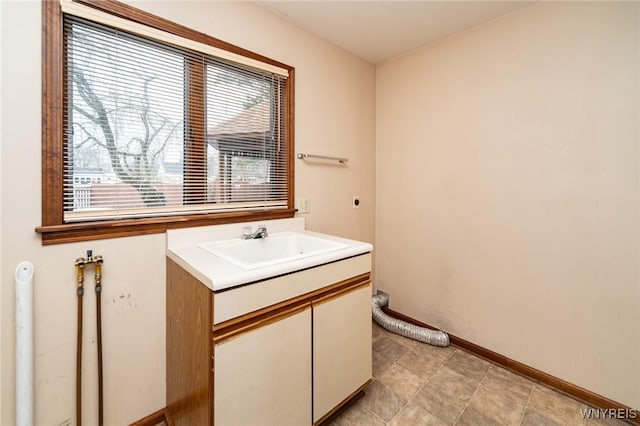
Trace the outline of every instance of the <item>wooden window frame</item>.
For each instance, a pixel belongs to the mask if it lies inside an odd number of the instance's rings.
[[[293,196],[294,192],[294,94],[295,68],[279,62],[114,0],[73,0],[76,2],[119,17],[189,39],[193,40],[288,70],[289,76],[286,83],[287,97],[287,179],[288,191],[287,206],[280,209],[270,210],[254,210],[160,217],[65,223],[63,203],[64,193],[63,177],[64,165],[64,140],[63,131],[65,110],[63,106],[66,91],[64,59],[63,15],[58,1],[42,0],[42,38],[43,48],[42,81],[42,225],[35,230],[42,235],[42,245],[159,233],[169,229],[229,223],[286,218],[293,217],[295,213]],[[185,184],[189,181],[201,181],[202,177],[187,176]]]

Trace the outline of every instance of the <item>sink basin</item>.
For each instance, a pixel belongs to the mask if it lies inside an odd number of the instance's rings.
[[[348,247],[347,244],[294,232],[271,233],[267,238],[251,240],[235,239],[209,242],[198,244],[201,248],[245,270],[249,270],[292,261],[338,250]]]

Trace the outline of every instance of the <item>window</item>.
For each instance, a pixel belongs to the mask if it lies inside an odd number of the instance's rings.
[[[168,228],[292,216],[293,120],[293,72],[292,68],[116,2],[98,2],[91,8],[63,0],[59,3],[43,1],[44,51],[43,86],[43,225],[36,230],[43,234],[43,243],[65,242],[163,231]]]

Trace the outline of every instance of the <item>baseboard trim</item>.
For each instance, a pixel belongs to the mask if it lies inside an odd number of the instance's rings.
[[[534,381],[545,385],[567,395],[580,400],[595,408],[623,410],[632,410],[630,407],[578,386],[544,372],[512,359],[454,335],[449,334],[451,344],[466,351],[474,354]],[[424,327],[435,330],[435,328],[396,311],[386,308],[382,310],[390,316],[418,326]],[[640,414],[634,419],[625,419],[631,423],[640,425]]]
[[[162,422],[167,426],[175,426],[170,416],[168,411],[165,407],[145,417],[130,424],[130,426],[155,426]]]

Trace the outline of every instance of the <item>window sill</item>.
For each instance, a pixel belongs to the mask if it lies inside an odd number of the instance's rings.
[[[35,231],[42,235],[42,244],[47,245],[85,241],[162,233],[169,229],[255,221],[288,218],[294,217],[295,209],[272,210],[192,215],[158,218],[150,218],[94,222],[88,222],[37,227]]]

